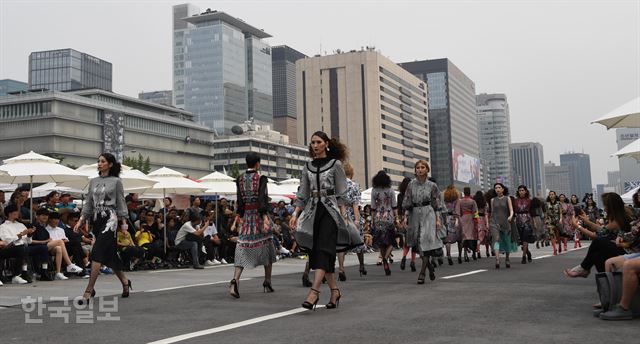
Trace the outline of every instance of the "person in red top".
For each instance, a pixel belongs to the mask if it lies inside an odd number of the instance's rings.
[[[476,247],[478,239],[478,232],[476,224],[474,220],[478,211],[478,207],[475,200],[471,196],[471,189],[468,187],[464,187],[463,191],[464,197],[456,203],[455,210],[455,214],[460,220],[460,224],[462,231],[462,236],[464,252],[464,258],[465,262],[469,262],[468,251],[472,251],[472,257],[475,262],[476,258]]]
[[[524,264],[533,262],[530,250],[528,248],[528,243],[534,243],[536,240],[533,230],[533,220],[531,215],[532,211],[532,201],[528,190],[526,186],[520,185],[518,189],[517,197],[514,203],[514,209],[516,216],[516,224],[523,251],[521,263]]]

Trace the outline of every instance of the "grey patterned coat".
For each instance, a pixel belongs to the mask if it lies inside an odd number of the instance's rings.
[[[432,254],[430,251],[438,249],[442,247],[442,242],[438,236],[436,230],[436,216],[440,216],[440,211],[434,211],[434,209],[441,209],[442,205],[441,194],[436,184],[428,180],[422,183],[417,178],[412,179],[407,188],[402,205],[408,216],[408,225],[406,237],[407,246],[419,248],[420,254]],[[431,204],[424,206],[420,205],[424,202],[428,202]]]

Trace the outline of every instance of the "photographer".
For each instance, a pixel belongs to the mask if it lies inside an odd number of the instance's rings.
[[[189,221],[182,225],[177,234],[175,241],[177,249],[189,250],[192,256],[193,266],[194,269],[203,269],[204,267],[200,264],[199,257],[202,247],[202,239],[205,231],[208,227],[208,223],[202,223],[200,214],[193,212],[190,215]],[[201,222],[203,226],[199,226]]]

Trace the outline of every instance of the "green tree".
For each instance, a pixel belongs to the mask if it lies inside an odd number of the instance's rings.
[[[146,174],[148,174],[149,173],[151,168],[150,167],[150,160],[148,156],[145,160],[144,164],[141,171]]]
[[[136,169],[142,171],[144,167],[144,157],[143,157],[140,152],[138,155]]]
[[[130,167],[135,169],[136,160],[133,158],[125,156],[123,159],[123,164]]]
[[[240,174],[240,170],[238,165],[237,162],[235,162],[232,167],[231,170],[231,175],[234,179],[239,177]]]
[[[299,178],[299,171],[295,170],[293,170],[291,174],[291,178]]]

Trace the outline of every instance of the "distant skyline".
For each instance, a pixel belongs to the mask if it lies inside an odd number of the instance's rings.
[[[208,8],[226,12],[270,33],[275,37],[266,40],[272,45],[288,45],[308,55],[331,53],[337,49],[346,51],[372,45],[396,63],[417,60],[447,57],[475,82],[477,93],[505,93],[510,105],[512,142],[540,142],[544,147],[545,160],[559,163],[559,154],[572,151],[588,153],[591,157],[593,184],[607,184],[607,171],[619,170],[617,159],[609,156],[617,150],[615,132],[589,122],[640,95],[640,0],[616,1],[455,1],[357,1],[353,0],[303,1],[279,0],[269,2],[257,1],[211,1],[190,1],[203,10]],[[137,98],[138,92],[171,89],[171,6],[187,1],[93,1],[89,0],[35,1],[0,0],[0,78],[27,81],[29,52],[53,49],[72,48],[113,62],[113,91]]]

